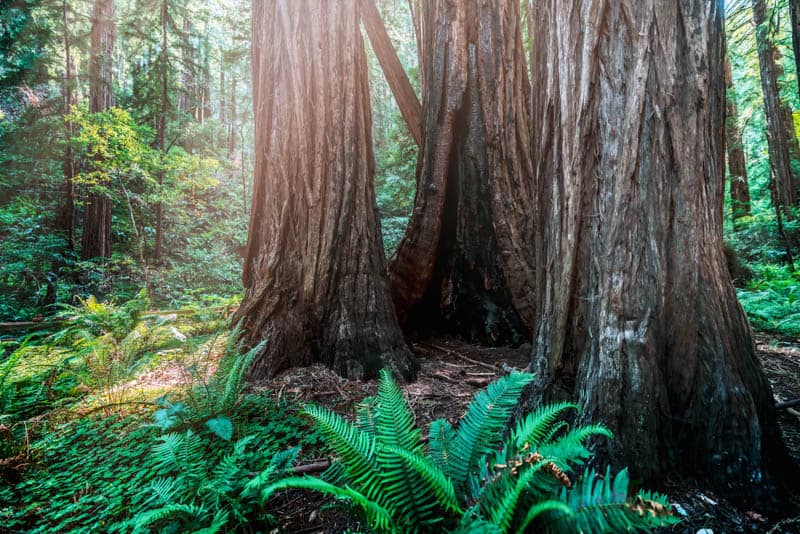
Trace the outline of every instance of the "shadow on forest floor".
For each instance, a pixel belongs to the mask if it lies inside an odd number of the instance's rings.
[[[420,360],[421,368],[417,381],[403,387],[422,429],[432,421],[440,416],[456,422],[476,392],[495,379],[504,368],[525,368],[528,362],[530,347],[525,345],[518,349],[481,347],[451,340],[438,340],[411,343]],[[777,522],[760,511],[740,508],[702,487],[702,481],[667,481],[658,489],[668,495],[683,521],[674,527],[662,532],[691,533],[709,529],[715,533],[752,532],[765,533],[800,533],[800,508],[795,513],[796,517]],[[321,404],[344,414],[351,413],[356,403],[377,393],[377,381],[355,382],[340,377],[320,364],[314,366],[286,371],[274,379],[251,385],[252,389],[266,393],[276,400],[288,398]],[[276,518],[284,531],[301,532],[343,532],[346,528],[357,529],[359,524],[338,508],[321,508],[318,495],[294,491],[283,496],[285,502],[277,503]],[[773,389],[777,402],[800,398],[800,342],[759,333],[756,338],[758,352]],[[780,421],[787,447],[800,463],[800,410],[781,410]],[[795,505],[800,505],[800,496],[796,496]]]

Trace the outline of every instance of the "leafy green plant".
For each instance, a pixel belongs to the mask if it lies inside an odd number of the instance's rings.
[[[559,416],[577,406],[567,403],[546,406],[530,413],[515,426],[505,441],[501,436],[524,387],[533,379],[531,374],[515,373],[505,376],[475,396],[457,428],[443,419],[431,423],[427,451],[408,404],[389,372],[383,370],[377,397],[366,400],[359,408],[355,424],[328,410],[311,405],[305,409],[339,459],[326,479],[288,478],[262,489],[262,499],[284,488],[301,488],[329,494],[352,505],[376,531],[384,532],[420,532],[450,529],[460,532],[522,532],[529,528],[546,532],[612,532],[647,529],[675,523],[664,497],[643,491],[629,499],[627,472],[599,477],[592,469],[586,470],[573,482],[575,470],[591,456],[585,442],[593,436],[610,437],[610,431],[598,424],[571,428]]]
[[[238,326],[229,336],[217,372],[208,379],[197,365],[190,366],[190,374],[196,383],[187,392],[187,402],[171,402],[165,395],[155,401],[161,408],[154,413],[155,425],[165,431],[202,424],[223,440],[231,440],[233,436],[233,423],[231,419],[242,397],[245,374],[255,357],[263,347],[263,343],[253,348],[244,354],[240,354],[238,348],[239,331]]]
[[[800,274],[783,267],[777,267],[769,265],[756,265],[755,271],[757,275],[747,288],[738,291],[739,298],[753,326],[759,330],[773,332],[794,337],[800,337]]]
[[[297,456],[298,448],[273,454],[269,443],[254,444],[256,436],[251,435],[239,440],[219,460],[209,461],[202,438],[190,431],[182,434],[172,433],[162,436],[159,443],[153,450],[157,465],[160,470],[172,473],[172,477],[163,477],[153,480],[149,486],[150,497],[145,506],[149,508],[136,515],[133,520],[135,532],[154,528],[168,532],[204,530],[207,534],[246,524],[255,518],[266,523],[270,520],[262,510],[258,497],[258,489],[284,473]],[[255,475],[251,475],[252,457],[271,457],[265,468]]]

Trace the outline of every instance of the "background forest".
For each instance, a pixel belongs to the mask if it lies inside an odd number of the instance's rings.
[[[686,504],[684,488],[664,487],[670,498],[644,491],[628,496],[628,474],[575,470],[591,456],[588,440],[612,435],[600,424],[561,426],[557,417],[577,406],[566,403],[538,408],[501,441],[500,433],[533,377],[516,371],[494,380],[507,363],[526,368],[531,347],[514,332],[502,339],[515,347],[504,360],[485,351],[456,356],[456,348],[429,345],[451,363],[422,370],[453,390],[447,407],[406,400],[389,373],[382,373],[380,384],[353,385],[321,366],[277,379],[246,384],[247,372],[262,345],[243,351],[230,318],[242,301],[242,280],[253,198],[256,141],[251,58],[252,4],[250,0],[115,0],[112,56],[106,66],[93,63],[98,7],[108,0],[0,0],[0,532],[265,531],[271,528],[391,531],[416,522],[433,532],[442,526],[464,532],[523,531],[545,517],[549,531],[683,528],[675,522],[759,532],[766,520],[751,509],[776,509],[772,485],[731,523],[703,505]],[[727,44],[726,193],[724,203],[725,256],[740,301],[754,330],[770,347],[795,349],[800,333],[800,212],[796,184],[800,183],[800,38],[795,0],[725,0],[725,35]],[[420,151],[369,41],[365,40],[375,161],[375,192],[386,259],[397,251],[414,209]],[[419,0],[374,0],[391,42],[415,93],[420,96]],[[528,74],[531,70],[532,2],[521,0],[519,10]],[[399,456],[360,457],[358,438],[363,434]],[[423,488],[417,500],[392,486],[394,468]],[[97,107],[91,80],[107,67],[106,106]],[[463,448],[464,465],[441,464],[449,438]],[[297,478],[327,469],[332,457],[341,460],[321,479]],[[302,489],[327,493],[323,509]],[[509,476],[486,472],[487,465],[509,467]],[[524,491],[516,470],[531,467]],[[467,332],[465,341],[485,343],[481,336]],[[473,366],[452,377],[447,367]],[[337,413],[357,412],[353,425]],[[370,478],[369,468],[391,473]],[[348,501],[352,514],[333,504]],[[450,427],[462,415],[469,424]]]

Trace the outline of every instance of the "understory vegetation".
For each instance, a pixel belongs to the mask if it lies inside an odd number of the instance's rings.
[[[0,366],[0,476],[0,521],[9,531],[42,532],[162,532],[258,530],[274,526],[270,497],[290,487],[321,491],[358,510],[366,527],[380,531],[522,532],[531,525],[553,532],[616,532],[622,529],[647,529],[676,522],[664,497],[647,492],[630,493],[627,472],[599,474],[583,465],[591,455],[585,444],[592,437],[613,438],[602,425],[571,427],[564,416],[577,407],[569,402],[540,407],[518,422],[504,440],[501,434],[532,375],[512,372],[476,395],[460,422],[433,421],[426,446],[405,397],[388,372],[383,371],[377,396],[359,402],[354,422],[327,409],[290,400],[275,401],[265,392],[245,391],[243,375],[258,347],[241,355],[227,330],[226,317],[184,308],[168,315],[152,314],[144,294],[121,305],[88,300],[59,314],[59,328],[3,342],[7,356]],[[322,457],[336,460],[321,478],[290,476],[297,461]]]

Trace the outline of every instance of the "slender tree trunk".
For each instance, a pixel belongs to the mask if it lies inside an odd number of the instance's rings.
[[[90,89],[89,110],[94,113],[109,109],[113,104],[112,77],[112,60],[115,41],[115,0],[95,0],[93,8],[90,49]],[[90,193],[86,202],[81,254],[83,259],[102,257],[106,258],[111,256],[111,200],[106,194]]]
[[[230,126],[228,146],[228,150],[229,158],[233,158],[237,150],[237,134],[236,130],[237,116],[237,78],[233,77],[231,86],[230,105]],[[243,160],[240,164],[244,165]]]
[[[529,89],[517,1],[480,2],[469,0],[461,2],[426,2],[422,9],[424,62],[423,117],[423,142],[418,170],[418,186],[412,218],[390,267],[393,295],[398,315],[409,331],[433,331],[458,335],[487,344],[519,343],[529,337],[535,299],[533,290],[532,219],[530,140],[527,127]]]
[[[369,36],[370,42],[393,94],[410,133],[418,146],[421,144],[420,103],[397,55],[394,49],[374,0],[360,0],[360,8],[362,20]]]
[[[726,130],[726,143],[728,158],[728,167],[730,178],[730,193],[733,223],[736,229],[738,220],[751,214],[751,199],[742,138],[738,123],[738,111],[735,98],[735,89],[733,84],[730,60],[726,56],[725,65],[726,93],[726,108],[727,114],[725,126]]]
[[[226,112],[228,104],[225,93],[226,89],[225,65],[220,70],[219,102],[219,120],[221,125],[226,128],[226,134],[227,132],[227,119]]]
[[[192,56],[192,41],[191,37],[192,27],[189,17],[183,19],[182,26],[182,31],[184,42],[181,56],[183,65],[181,89],[179,95],[179,109],[183,114],[194,116],[195,89],[194,60]]]
[[[724,189],[724,41],[722,3],[703,0],[537,0],[534,5],[533,85],[533,131],[541,132],[534,145],[536,195],[540,203],[537,230],[537,293],[541,299],[531,367],[537,376],[532,399],[573,398],[583,407],[581,420],[608,424],[615,440],[599,444],[598,457],[635,469],[637,475],[651,478],[676,470],[737,486],[762,479],[762,465],[780,445],[770,388],[755,353],[750,327],[737,299],[723,255],[722,224]]]
[[[375,377],[381,367],[389,367],[398,378],[412,378],[415,367],[395,318],[388,286],[373,184],[374,172],[367,64],[355,1],[277,0],[253,3],[253,84],[256,144],[255,182],[244,271],[245,298],[234,320],[242,320],[245,343],[252,346],[262,340],[268,341],[250,370],[253,377],[271,376],[285,368],[320,361],[349,378]]]
[[[160,107],[157,123],[156,144],[161,156],[161,167],[166,163],[166,129],[167,115],[169,108],[168,79],[168,36],[167,32],[168,14],[167,0],[162,0],[161,11],[161,49],[160,90],[161,94]],[[156,205],[156,227],[153,257],[156,262],[161,260],[163,244],[163,204],[159,201]],[[159,187],[163,186],[165,174],[163,167],[157,174]]]
[[[797,0],[789,0],[792,35],[792,44],[797,75],[798,91],[800,95],[800,2]]]
[[[59,207],[56,225],[59,230],[63,232],[67,242],[67,249],[74,250],[74,232],[75,222],[74,191],[73,182],[76,172],[74,155],[72,145],[72,138],[74,134],[74,126],[68,121],[65,125],[65,131],[67,138],[63,167],[62,203]],[[65,116],[69,113],[74,102],[73,95],[73,86],[74,82],[72,61],[67,2],[62,0],[63,34],[65,57],[65,71],[62,91],[63,97],[63,112]]]
[[[775,212],[782,213],[785,218],[792,219],[791,208],[797,204],[797,193],[792,173],[790,155],[787,139],[787,128],[778,88],[777,69],[775,61],[775,50],[766,9],[765,0],[752,0],[753,18],[756,25],[756,40],[758,51],[762,89],[767,125],[767,137],[774,192]]]

